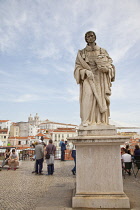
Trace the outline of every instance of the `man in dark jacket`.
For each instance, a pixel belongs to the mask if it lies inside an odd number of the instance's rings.
[[[61,148],[61,161],[65,161],[65,155],[66,145],[64,141],[64,139],[62,139]]]

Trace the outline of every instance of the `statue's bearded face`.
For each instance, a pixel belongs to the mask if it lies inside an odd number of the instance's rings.
[[[86,38],[85,38],[87,43],[93,43],[96,39],[96,37],[94,33],[92,32],[90,32],[86,34]]]

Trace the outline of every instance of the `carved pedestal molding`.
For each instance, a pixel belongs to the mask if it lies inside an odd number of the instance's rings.
[[[74,192],[74,195],[72,199],[72,208],[101,208],[99,209],[107,208],[105,209],[114,208],[119,208],[121,209],[126,208],[130,208],[129,199],[123,191],[123,187],[122,172],[121,164],[120,145],[129,140],[129,137],[116,135],[116,130],[111,126],[109,126],[108,129],[115,133],[114,135],[107,135],[109,133],[105,127],[104,128],[96,129],[97,127],[91,131],[89,128],[79,128],[78,132],[79,136],[72,138],[67,139],[71,141],[76,145],[76,188]],[[86,131],[88,135],[84,135]],[[93,135],[89,135],[90,132]],[[102,133],[103,135],[99,135]]]
[[[94,126],[82,127],[84,126],[79,126],[78,132],[78,136],[97,136],[95,135],[100,136],[105,136],[116,135],[117,133],[116,129],[114,125],[92,125]]]

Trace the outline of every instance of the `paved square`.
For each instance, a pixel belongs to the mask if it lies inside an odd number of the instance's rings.
[[[3,210],[45,210],[71,210],[71,202],[72,192],[75,185],[75,180],[76,182],[75,176],[72,175],[71,170],[73,168],[74,162],[72,161],[66,161],[62,162],[59,160],[55,160],[55,171],[53,176],[44,176],[46,175],[41,176],[33,174],[32,173],[34,165],[34,161],[22,161],[20,168],[15,171],[11,170],[7,171],[5,168],[0,173],[0,209]],[[124,180],[124,190],[130,200],[131,204],[131,209],[139,210],[140,208],[140,171],[136,179],[133,175],[131,176],[126,175],[126,177]],[[46,174],[47,167],[46,162],[44,162],[43,173]]]

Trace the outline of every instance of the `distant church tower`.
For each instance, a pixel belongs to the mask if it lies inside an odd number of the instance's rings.
[[[28,122],[31,124],[33,124],[33,118],[31,114],[30,115],[28,118]]]
[[[28,118],[28,123],[33,125],[38,126],[40,123],[40,119],[38,115],[38,113],[36,113],[36,116],[35,114],[34,119],[30,113],[30,116]]]
[[[34,118],[34,125],[38,126],[40,122],[40,120],[38,114],[37,112]]]

